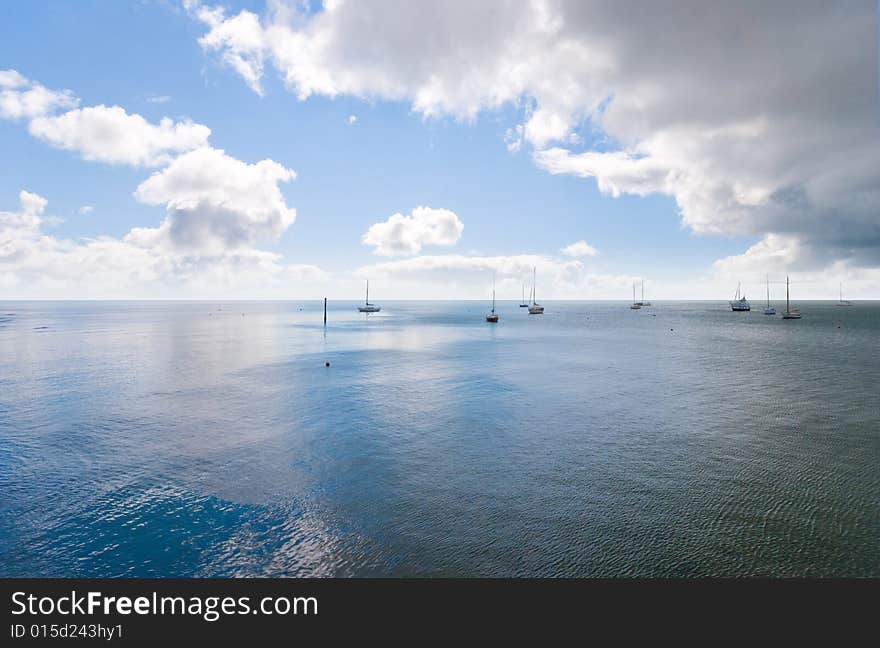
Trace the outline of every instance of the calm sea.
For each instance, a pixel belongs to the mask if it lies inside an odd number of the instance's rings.
[[[804,318],[795,322],[753,313],[733,313],[721,302],[660,303],[636,313],[623,303],[548,302],[545,316],[530,316],[514,302],[501,303],[498,326],[482,321],[488,305],[475,302],[391,302],[377,315],[359,315],[353,302],[331,302],[326,330],[318,302],[0,302],[0,576],[721,576],[880,576],[880,302],[857,302],[847,309],[823,302],[799,302]]]

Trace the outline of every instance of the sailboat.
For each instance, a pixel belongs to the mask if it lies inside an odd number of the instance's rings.
[[[378,306],[369,302],[369,279],[366,282],[366,297],[364,305],[358,307],[358,311],[365,313],[372,313],[379,312],[382,308]]]
[[[519,307],[528,307],[529,305],[524,296],[524,282],[522,285],[522,299],[520,305],[519,303]]]
[[[837,304],[837,306],[851,306],[851,302],[848,300],[843,300],[842,297],[842,283],[840,283],[839,300]]]
[[[636,302],[635,298],[636,288],[636,284],[637,283],[633,282],[633,302],[630,307],[630,309],[635,310],[641,309],[642,305],[641,302]]]
[[[789,296],[789,279],[787,275],[786,280],[786,309],[782,314],[783,319],[801,319],[801,312],[797,309],[793,309],[790,307]]]
[[[533,267],[533,274],[532,297],[532,302],[528,309],[528,314],[544,314],[544,307],[535,301],[536,297],[536,269],[537,268]]]
[[[763,312],[766,315],[776,315],[776,311],[775,308],[770,306],[769,281],[769,275],[767,275],[767,293],[766,306]]]
[[[495,311],[495,279],[493,275],[493,282],[492,305],[492,309],[490,313],[486,317],[486,321],[490,323],[497,323],[499,320],[499,315]]]
[[[651,302],[645,300],[645,281],[646,280],[642,279],[641,291],[641,295],[642,301],[640,302],[643,307],[647,307],[651,306]]]
[[[732,311],[737,312],[750,311],[750,305],[743,292],[741,296],[741,284],[738,284],[736,294],[733,300],[729,302]]]

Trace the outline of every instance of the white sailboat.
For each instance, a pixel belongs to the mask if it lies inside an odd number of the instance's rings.
[[[729,302],[732,311],[739,312],[750,311],[750,305],[744,294],[741,294],[741,284],[738,284],[736,294],[733,300]]]
[[[842,282],[840,283],[839,292],[839,300],[837,304],[837,306],[851,306],[851,302],[848,300],[843,300],[842,295]]]
[[[533,267],[533,274],[532,297],[532,302],[528,309],[529,314],[544,314],[544,307],[536,302],[536,269],[537,268]]]
[[[358,311],[365,313],[372,313],[379,312],[382,308],[378,306],[369,302],[369,279],[366,282],[366,297],[364,305],[358,307]]]
[[[637,283],[633,282],[633,301],[630,307],[630,309],[635,310],[639,310],[642,306],[641,302],[637,302],[635,297],[636,291],[636,284]]]
[[[786,309],[782,314],[783,319],[801,319],[801,312],[797,309],[793,309],[790,307],[789,294],[789,278],[787,275],[786,280]]]
[[[495,307],[495,278],[493,275],[492,308],[490,314],[487,314],[486,321],[490,323],[497,323],[499,320],[499,316],[496,312]]]
[[[763,312],[766,315],[775,315],[776,312],[775,308],[770,306],[769,280],[769,275],[767,275],[767,291],[766,306]]]
[[[522,287],[522,299],[520,305],[519,303],[519,307],[528,307],[529,305],[525,298],[524,293],[524,286],[525,284],[523,282]]]

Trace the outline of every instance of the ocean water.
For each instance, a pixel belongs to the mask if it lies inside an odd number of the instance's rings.
[[[548,302],[545,316],[530,316],[514,302],[501,302],[498,326],[483,322],[487,305],[475,302],[390,302],[376,315],[360,315],[352,302],[331,302],[326,330],[318,302],[0,302],[0,576],[880,576],[880,302],[858,302],[848,309],[821,302],[801,302],[802,321],[729,311],[725,302],[663,303],[635,313],[622,302]]]

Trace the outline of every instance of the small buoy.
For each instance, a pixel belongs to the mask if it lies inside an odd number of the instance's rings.
[[[326,362],[325,363],[325,367],[330,367],[330,362],[328,361]]]
[[[670,328],[670,331],[674,331],[674,329],[672,328]]]

